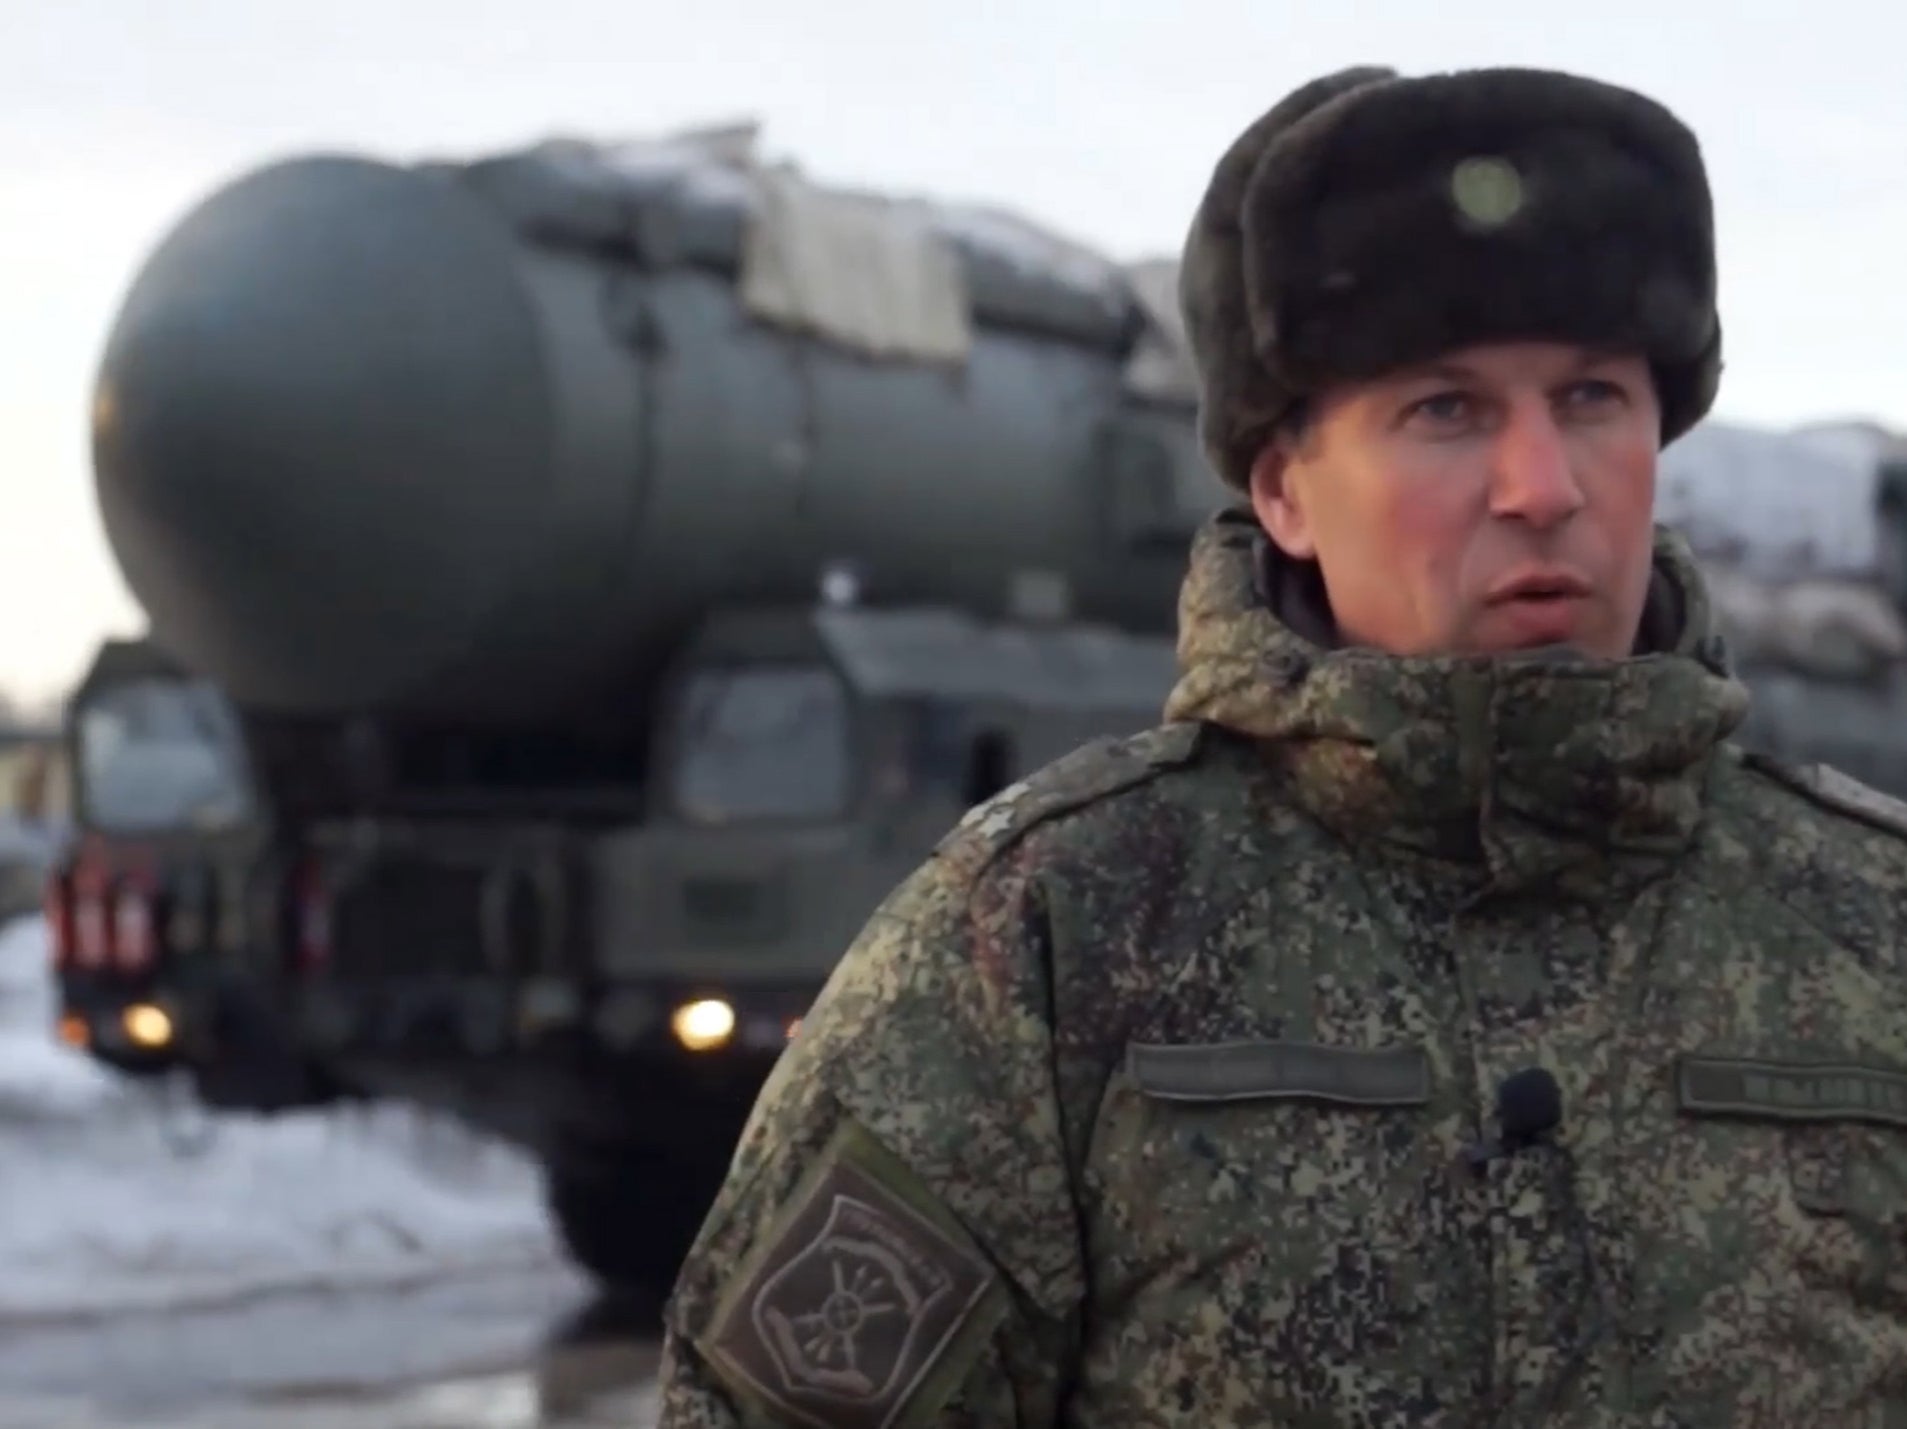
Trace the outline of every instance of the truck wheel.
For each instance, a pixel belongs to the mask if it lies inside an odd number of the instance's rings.
[[[227,977],[214,987],[210,1007],[210,1045],[194,1060],[193,1075],[200,1098],[214,1108],[278,1113],[326,1105],[350,1095],[348,1087],[322,1062],[299,1051],[299,1039],[260,987],[247,980]]]
[[[765,1056],[740,1056],[704,1063],[678,1058],[612,1058],[580,1063],[562,1079],[541,1141],[548,1208],[574,1260],[609,1291],[666,1296],[726,1176],[740,1134],[773,1060]]]
[[[194,1090],[208,1108],[278,1114],[328,1106],[354,1097],[353,1090],[320,1061],[283,1054],[267,1057],[222,1055],[191,1066]]]
[[[582,1164],[557,1160],[545,1167],[546,1202],[568,1252],[577,1263],[607,1289],[661,1298],[667,1295],[719,1185],[720,1169],[711,1177],[681,1163],[630,1151],[615,1158]]]

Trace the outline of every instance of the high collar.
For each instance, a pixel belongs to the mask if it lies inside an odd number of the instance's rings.
[[[1651,597],[1639,653],[1618,661],[1595,660],[1561,649],[1492,657],[1398,657],[1363,648],[1332,648],[1328,617],[1306,606],[1304,568],[1277,560],[1249,509],[1217,514],[1197,535],[1180,603],[1180,679],[1167,704],[1168,719],[1211,721],[1258,742],[1304,809],[1345,836],[1462,864],[1489,890],[1508,893],[1558,879],[1564,887],[1594,888],[1611,872],[1647,875],[1686,848],[1703,814],[1705,783],[1713,756],[1747,711],[1747,690],[1731,676],[1711,626],[1707,594],[1686,543],[1664,527],[1656,531]]]

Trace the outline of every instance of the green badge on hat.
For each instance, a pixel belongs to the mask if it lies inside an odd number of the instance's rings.
[[[1452,197],[1461,215],[1469,224],[1484,228],[1500,227],[1516,215],[1524,204],[1524,187],[1519,173],[1509,160],[1496,156],[1474,156],[1463,160],[1455,166],[1451,178]]]

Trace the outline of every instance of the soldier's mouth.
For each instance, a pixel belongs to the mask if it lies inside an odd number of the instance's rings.
[[[1590,594],[1589,583],[1572,572],[1553,568],[1541,568],[1517,573],[1493,586],[1486,598],[1486,603],[1494,605],[1526,601],[1555,602],[1582,599]]]
[[[1495,602],[1489,607],[1501,634],[1501,645],[1510,648],[1532,648],[1569,641],[1577,635],[1581,612],[1586,604],[1585,597],[1573,591],[1553,590],[1518,595]]]

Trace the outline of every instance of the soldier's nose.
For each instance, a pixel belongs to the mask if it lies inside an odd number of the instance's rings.
[[[1491,512],[1496,516],[1525,521],[1540,528],[1551,527],[1578,511],[1585,502],[1561,428],[1546,403],[1539,407],[1533,403],[1514,406],[1499,432],[1492,453]]]

